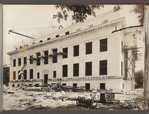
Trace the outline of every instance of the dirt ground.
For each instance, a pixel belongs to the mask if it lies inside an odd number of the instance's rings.
[[[14,93],[4,93],[3,96],[3,110],[141,110],[142,108],[141,102],[142,93],[143,93],[142,89],[137,90],[137,94],[135,95],[125,95],[119,94],[115,96],[116,101],[117,100],[119,100],[122,102],[119,104],[110,104],[96,103],[96,105],[91,108],[87,108],[86,106],[80,105],[82,106],[77,106],[75,100],[72,100],[68,99],[71,96],[76,96],[80,94],[86,94],[87,92],[48,92],[44,92],[26,91],[21,90],[17,89],[19,90],[13,90]],[[129,100],[132,101],[137,98],[141,99],[140,100],[134,103],[124,103],[125,100]],[[66,99],[53,99],[53,96],[57,97],[59,94],[64,95]]]

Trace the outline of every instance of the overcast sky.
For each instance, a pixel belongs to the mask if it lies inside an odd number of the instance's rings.
[[[53,6],[55,5],[3,5],[3,27],[4,25],[3,32],[3,39],[4,45],[3,56],[4,54],[3,60],[3,64],[9,64],[9,57],[6,53],[10,51],[14,50],[15,47],[18,46],[23,43],[24,44],[26,44],[32,41],[32,39],[29,39],[25,37],[11,33],[12,34],[8,34],[8,30],[12,29],[14,31],[30,36],[35,38],[39,38],[44,35],[56,30],[58,30],[58,28],[53,28],[53,26],[57,26],[59,25],[56,20],[57,19],[53,19],[53,15],[57,13],[59,11]],[[127,26],[134,25],[138,25],[139,23],[138,24],[137,14],[136,14],[130,11],[133,9],[134,5],[123,5],[121,10],[119,12],[123,18],[124,15],[125,17]],[[96,15],[97,15],[113,10],[114,5],[105,5],[104,8],[99,9],[101,10],[96,10]],[[64,27],[68,26],[72,24],[71,17],[70,15],[69,17],[67,21],[62,21],[61,24]],[[138,62],[139,69],[143,68],[143,61],[139,61],[141,62]],[[143,43],[140,39],[139,42],[138,42],[140,46],[143,46]],[[93,16],[92,16],[88,18],[93,18]],[[70,14],[71,16],[71,13],[69,13]]]

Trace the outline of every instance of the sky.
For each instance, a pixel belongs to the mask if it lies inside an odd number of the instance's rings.
[[[44,35],[52,32],[58,30],[57,26],[59,26],[59,25],[56,19],[53,19],[53,16],[55,13],[56,15],[59,10],[54,7],[56,6],[52,5],[3,5],[3,64],[8,64],[9,66],[10,60],[9,62],[9,57],[7,54],[7,52],[14,50],[16,46],[18,46],[21,44],[27,44],[30,42],[32,42],[32,39],[31,39],[18,35],[12,33],[8,34],[8,31],[12,29],[13,31],[17,32],[36,38],[40,38]],[[138,25],[139,23],[138,24],[137,14],[136,14],[130,11],[134,8],[134,5],[123,5],[121,10],[119,12],[122,17],[124,16],[126,19],[126,25],[129,26]],[[105,5],[104,8],[99,9],[101,10],[95,10],[97,16],[98,15],[113,10],[114,5]],[[72,24],[71,15],[71,13],[69,13],[69,16],[67,21],[62,21],[61,24],[64,27],[68,26]],[[139,70],[143,68],[143,55],[142,57],[142,61],[137,62],[137,66],[141,66],[136,69]],[[138,45],[142,47],[143,47],[144,44],[142,40],[138,40]],[[87,19],[91,18],[95,18],[92,16],[91,16]],[[53,27],[54,25],[54,29]]]

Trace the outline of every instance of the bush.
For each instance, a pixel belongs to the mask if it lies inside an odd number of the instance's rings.
[[[7,85],[8,86],[9,79],[9,75],[10,67],[3,67],[3,84]]]
[[[137,88],[142,88],[143,86],[143,80],[144,74],[143,70],[139,70],[141,71],[137,71],[135,74],[136,89]]]

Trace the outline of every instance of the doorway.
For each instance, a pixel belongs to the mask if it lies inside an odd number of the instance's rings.
[[[48,78],[48,74],[44,74],[44,84],[47,84]]]
[[[100,96],[100,101],[101,103],[105,103],[106,101],[105,97],[105,93],[101,93]]]

